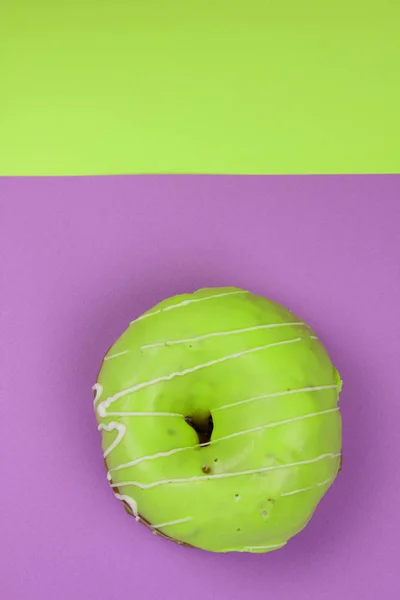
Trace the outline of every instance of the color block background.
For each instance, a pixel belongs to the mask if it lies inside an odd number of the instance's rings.
[[[0,9],[0,175],[75,175],[153,173],[297,174],[334,173],[400,173],[400,43],[399,39],[400,3],[396,0],[214,0],[33,0],[4,1]]]
[[[150,600],[239,600],[265,598],[279,600],[398,599],[400,591],[398,561],[400,474],[399,468],[400,378],[399,270],[400,176],[338,177],[129,177],[0,179],[0,448],[1,479],[0,590],[4,600],[115,600],[135,597]],[[283,302],[311,323],[325,342],[345,381],[341,404],[344,423],[344,468],[306,529],[282,550],[268,555],[213,555],[176,546],[157,538],[126,515],[107,485],[93,412],[91,390],[104,352],[133,318],[165,296],[207,285],[240,285]]]

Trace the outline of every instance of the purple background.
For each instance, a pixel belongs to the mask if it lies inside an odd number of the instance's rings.
[[[118,177],[0,180],[1,282],[0,355],[1,373],[1,482],[0,587],[4,600],[90,599],[239,600],[253,598],[317,600],[397,598],[400,593],[398,551],[400,520],[400,268],[400,176],[323,177],[172,177]],[[317,510],[311,524],[284,549],[268,555],[216,555],[177,546],[156,537],[132,520],[115,500],[107,482],[93,413],[91,390],[104,352],[134,317],[168,295],[214,285],[239,285],[282,302],[310,322],[325,342],[345,382],[341,403],[344,425],[344,463],[342,473]]]

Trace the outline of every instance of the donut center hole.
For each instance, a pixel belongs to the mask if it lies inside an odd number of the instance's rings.
[[[211,413],[207,413],[209,414],[195,415],[185,417],[185,420],[188,425],[194,429],[197,434],[198,438],[199,444],[206,445],[210,443],[214,425]]]

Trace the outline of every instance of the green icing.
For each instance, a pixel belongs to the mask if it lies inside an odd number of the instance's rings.
[[[213,288],[167,299],[133,322],[108,352],[98,378],[95,407],[112,484],[152,526],[178,521],[160,528],[161,532],[181,542],[214,552],[236,551],[267,552],[280,547],[305,527],[320,500],[334,480],[340,464],[341,420],[337,405],[341,381],[324,347],[307,325],[282,306],[238,288]],[[211,444],[200,446],[198,434],[185,417],[206,422],[211,413],[213,424]]]

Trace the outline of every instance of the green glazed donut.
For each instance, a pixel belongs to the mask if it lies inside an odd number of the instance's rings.
[[[283,547],[289,539],[304,528],[322,497],[335,479],[341,463],[341,421],[338,405],[341,380],[324,347],[307,324],[276,303],[238,288],[213,288],[167,299],[131,323],[105,357],[95,386],[95,412],[101,434],[108,479],[117,499],[122,501],[127,511],[157,534],[183,544],[215,552],[266,552]]]

